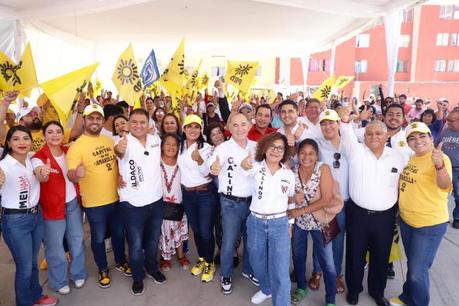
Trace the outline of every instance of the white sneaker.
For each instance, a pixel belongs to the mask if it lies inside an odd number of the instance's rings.
[[[82,288],[85,284],[85,279],[78,279],[80,280],[75,280],[75,287],[78,289]]]
[[[251,301],[254,304],[260,304],[266,300],[272,297],[272,295],[266,295],[260,290],[252,296]]]
[[[70,293],[70,287],[67,285],[63,287],[59,289],[58,288],[58,293],[62,295],[65,295]]]

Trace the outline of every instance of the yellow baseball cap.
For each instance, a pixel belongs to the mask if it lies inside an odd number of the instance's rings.
[[[104,116],[104,111],[102,107],[100,105],[96,104],[90,104],[86,106],[83,113],[83,116],[87,116],[95,112],[96,112]]]
[[[191,115],[187,115],[184,120],[182,127],[183,128],[188,125],[193,123],[197,123],[201,128],[203,126],[202,121],[202,120],[199,116],[192,114]]]
[[[327,109],[320,113],[319,118],[319,122],[321,122],[325,120],[335,121],[339,121],[341,120],[337,112],[333,110],[329,109]]]
[[[406,136],[407,139],[412,133],[416,132],[426,134],[431,134],[431,130],[429,128],[425,123],[421,122],[412,122],[407,126],[405,130]]]

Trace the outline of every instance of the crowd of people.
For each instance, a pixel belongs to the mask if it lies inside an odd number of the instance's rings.
[[[52,103],[42,94],[33,108],[23,101],[16,115],[8,107],[17,97],[17,92],[6,93],[0,106],[0,137],[4,138],[0,166],[1,219],[3,237],[15,263],[15,296],[17,306],[54,305],[59,301],[55,296],[45,295],[39,281],[38,253],[43,245],[50,289],[62,295],[83,287],[88,276],[85,260],[84,219],[89,223],[91,252],[98,270],[98,283],[101,288],[110,288],[111,280],[105,241],[111,240],[116,270],[132,279],[132,295],[143,295],[145,276],[160,284],[166,284],[173,257],[177,255],[179,266],[204,282],[212,281],[220,264],[219,278],[223,295],[231,295],[240,251],[242,256],[242,276],[259,289],[250,299],[256,305],[270,299],[275,306],[300,305],[307,297],[307,291],[320,289],[322,274],[325,286],[325,305],[334,306],[336,294],[346,293],[347,304],[356,305],[363,288],[364,269],[368,264],[368,293],[377,305],[429,305],[429,272],[449,221],[448,196],[452,191],[456,207],[453,212],[452,228],[459,229],[459,107],[450,105],[446,99],[439,99],[434,110],[419,97],[409,103],[406,96],[384,97],[383,92],[361,101],[333,96],[324,103],[296,92],[284,98],[280,92],[273,104],[255,96],[248,102],[236,97],[229,103],[222,81],[216,81],[213,95],[200,95],[190,104],[182,102],[180,112],[173,111],[170,96],[141,97],[141,108],[133,109],[107,92],[95,97],[92,91],[80,95],[67,122],[60,122]],[[389,255],[399,228],[409,268],[401,294],[388,300],[384,295],[387,279],[395,276]],[[306,279],[306,260],[309,233],[313,243],[311,277]],[[194,247],[198,257],[193,265],[187,257],[188,249]],[[193,236],[193,247],[188,243],[190,232]]]

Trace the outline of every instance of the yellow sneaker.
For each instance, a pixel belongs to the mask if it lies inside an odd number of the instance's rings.
[[[192,275],[196,276],[201,274],[205,265],[205,263],[204,258],[200,257],[198,260],[198,262],[192,267],[191,272]]]
[[[203,282],[210,282],[213,278],[215,271],[215,267],[213,263],[208,263],[206,262],[202,271],[201,280]]]
[[[98,279],[99,287],[103,288],[107,288],[110,287],[111,283],[110,277],[108,271],[108,270],[104,271],[100,271],[99,274]]]
[[[395,306],[405,306],[406,304],[402,301],[401,301],[399,297],[394,297],[392,298],[391,298],[389,302],[390,302],[390,305]]]

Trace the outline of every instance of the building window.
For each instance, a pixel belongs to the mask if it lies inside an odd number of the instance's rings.
[[[211,74],[213,77],[217,77],[224,76],[226,71],[225,67],[223,66],[214,66],[212,67],[211,68]]]
[[[399,60],[398,62],[397,60],[396,72],[400,73],[404,73],[408,72],[408,61],[404,60]]]
[[[459,72],[459,60],[449,60],[448,63],[447,71],[450,72]]]
[[[319,68],[319,66],[318,61],[312,58],[310,58],[309,61],[309,66],[308,71],[311,72],[316,72],[320,71]]]
[[[405,48],[409,47],[410,43],[411,36],[409,35],[400,35],[400,46],[398,47]]]
[[[439,46],[448,46],[448,43],[449,33],[437,33],[436,45]]]
[[[403,22],[406,23],[411,23],[413,20],[413,9],[409,9],[411,10],[403,10]]]
[[[451,33],[451,40],[450,42],[451,46],[459,46],[459,33]]]
[[[356,47],[359,48],[368,48],[370,45],[370,34],[358,34],[356,38]]]
[[[447,61],[444,59],[437,59],[436,61],[435,59],[435,64],[434,71],[437,72],[445,72],[446,70],[446,65]]]
[[[441,5],[440,8],[440,13],[439,18],[442,19],[452,19],[453,14],[453,10],[454,6],[450,5]]]
[[[364,73],[368,71],[368,61],[366,60],[359,60],[355,62],[355,73]]]

